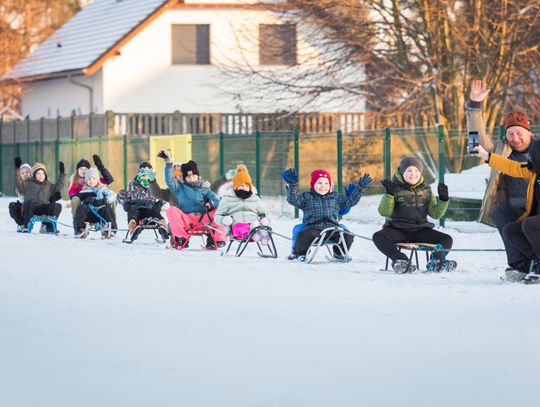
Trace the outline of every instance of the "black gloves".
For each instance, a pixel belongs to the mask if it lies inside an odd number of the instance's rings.
[[[97,154],[94,154],[92,157],[94,163],[98,169],[104,166],[100,158]]]
[[[15,157],[14,163],[15,167],[15,169],[19,169],[22,164],[22,159],[19,157]]]
[[[438,191],[439,199],[442,201],[448,201],[449,199],[448,186],[442,183],[439,183],[438,186]]]
[[[96,206],[103,206],[108,204],[107,200],[106,198],[100,199],[98,199],[94,198],[92,203]]]
[[[203,198],[204,202],[205,211],[210,212],[214,209],[214,206],[212,202],[209,198],[205,197]]]
[[[386,193],[386,194],[394,196],[398,189],[398,185],[393,182],[389,179],[383,179],[385,180],[381,181],[382,184],[385,189]]]
[[[63,162],[61,160],[59,163],[59,173],[61,174],[65,174],[65,167]]]

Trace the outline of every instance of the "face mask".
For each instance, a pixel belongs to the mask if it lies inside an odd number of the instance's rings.
[[[138,182],[142,184],[143,186],[147,187],[149,185],[149,181],[148,178],[142,178],[138,176],[137,178]]]
[[[250,191],[240,190],[240,189],[238,190],[234,190],[235,195],[240,198],[242,199],[246,199],[250,197],[253,193],[250,189]]]

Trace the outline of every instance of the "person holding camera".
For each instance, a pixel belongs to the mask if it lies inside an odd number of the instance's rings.
[[[167,151],[162,151],[157,155],[165,160],[164,179],[167,186],[174,194],[178,203],[178,207],[172,206],[166,211],[171,233],[171,243],[175,248],[182,249],[186,247],[190,236],[190,232],[207,230],[207,237],[206,246],[207,250],[225,246],[226,241],[226,231],[224,227],[215,223],[214,216],[220,201],[214,192],[209,188],[203,185],[196,162],[191,160],[181,165],[182,180],[174,178],[173,162],[171,153]],[[212,227],[208,228],[204,223]]]
[[[505,225],[502,232],[504,240],[515,252],[515,263],[512,269],[507,269],[505,273],[507,280],[514,282],[522,281],[527,284],[540,284],[540,215],[539,211],[540,199],[540,183],[538,182],[540,173],[540,140],[535,140],[530,143],[528,163],[520,163],[498,154],[488,152],[480,144],[474,154],[484,160],[490,167],[515,177],[525,180],[527,185],[525,208],[516,220]]]
[[[521,264],[521,255],[505,237],[503,231],[506,225],[515,221],[525,212],[527,197],[528,181],[525,179],[502,173],[495,168],[491,172],[482,204],[478,221],[497,228],[502,238],[507,256],[508,267],[506,271],[510,272],[516,271],[520,272],[527,268],[529,264]],[[480,145],[486,150],[500,155],[513,161],[523,163],[527,162],[529,158],[529,149],[531,141],[535,139],[532,134],[530,124],[525,113],[517,111],[507,113],[504,119],[505,139],[494,143],[487,134],[482,112],[482,103],[490,92],[483,84],[481,80],[474,80],[471,87],[470,100],[467,107],[467,126],[469,133],[478,132]]]

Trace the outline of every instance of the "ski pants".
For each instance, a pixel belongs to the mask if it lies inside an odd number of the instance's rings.
[[[22,213],[22,208],[23,204],[21,202],[17,201],[15,202],[11,202],[9,205],[9,213],[12,218],[19,226],[23,226],[25,223]]]
[[[517,208],[504,203],[494,209],[492,216],[503,241],[507,258],[507,265],[516,265],[522,262],[523,260],[521,252],[515,248],[505,235],[503,231],[506,225],[516,221],[525,212],[525,208]]]
[[[76,211],[75,216],[73,223],[75,234],[83,230],[85,226],[85,222],[95,223],[99,223],[100,219],[94,214],[89,205],[83,203],[78,206]],[[106,206],[97,207],[95,208],[98,214],[105,219],[106,222],[110,222],[112,229],[117,230],[117,225],[113,213],[112,209],[110,205],[104,205]]]
[[[376,232],[373,236],[373,241],[376,247],[385,255],[390,258],[393,262],[397,260],[408,260],[407,255],[399,251],[395,245],[397,243],[421,243],[440,244],[445,249],[451,249],[453,243],[453,239],[450,235],[428,228],[410,231],[386,226],[380,231]]]
[[[522,221],[518,221],[507,224],[503,229],[503,233],[505,238],[517,253],[514,261],[516,262],[509,265],[514,267],[530,260],[534,257],[540,260],[540,215],[535,215],[527,218]]]
[[[300,231],[297,236],[295,241],[293,250],[294,254],[299,255],[305,255],[312,243],[320,234],[322,230],[308,227]],[[353,236],[348,234],[344,234],[345,242],[348,250],[352,245],[354,238]],[[339,238],[339,233],[335,233],[328,238]],[[337,248],[334,246],[334,253],[340,254]]]
[[[188,239],[190,235],[189,235],[188,231],[202,231],[207,229],[202,223],[210,224],[215,229],[219,230],[221,233],[216,232],[212,230],[210,233],[214,235],[216,242],[222,241],[226,241],[226,228],[215,223],[214,216],[217,209],[212,210],[211,212],[202,214],[200,213],[185,213],[178,208],[171,206],[166,212],[171,232],[174,237],[178,238],[182,237]]]
[[[135,205],[129,206],[128,213],[128,223],[132,218],[137,222],[144,219],[149,218],[156,218],[162,220],[163,218],[161,214],[161,208],[162,204],[157,202],[151,207],[144,207]]]

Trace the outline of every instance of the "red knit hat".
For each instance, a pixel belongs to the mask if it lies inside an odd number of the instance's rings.
[[[518,111],[507,113],[504,119],[504,123],[505,129],[514,126],[519,126],[526,129],[526,130],[531,131],[531,126],[529,121],[525,113]]]
[[[311,174],[311,176],[310,187],[313,188],[315,183],[316,183],[319,178],[327,178],[331,188],[332,186],[332,180],[330,174],[330,173],[323,169],[315,169]]]

